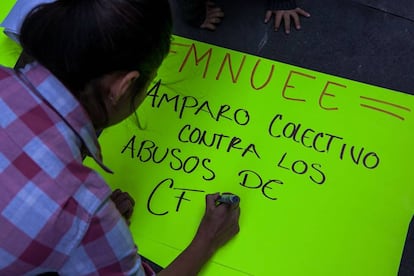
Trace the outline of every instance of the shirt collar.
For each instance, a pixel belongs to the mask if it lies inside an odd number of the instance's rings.
[[[90,155],[105,171],[112,173],[112,171],[103,164],[102,156],[100,146],[98,142],[96,133],[91,120],[86,112],[79,102],[65,86],[44,67],[35,62],[26,66],[24,69],[18,69],[24,79],[29,82],[29,86],[33,86],[40,95],[43,99],[62,119],[74,131],[84,144]]]

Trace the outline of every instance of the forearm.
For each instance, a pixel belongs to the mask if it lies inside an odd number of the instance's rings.
[[[197,275],[205,263],[210,259],[214,252],[210,245],[204,241],[200,239],[194,239],[192,243],[167,267],[156,275],[163,276],[174,276],[178,275],[183,276],[193,276]]]
[[[240,209],[238,204],[231,205],[225,204],[217,204],[217,201],[220,197],[219,193],[206,195],[206,211],[197,231],[195,237],[191,243],[168,267],[158,274],[162,276],[174,276],[178,275],[183,276],[193,276],[197,275],[203,266],[212,256],[216,250],[222,246],[235,235],[239,232],[239,223]]]

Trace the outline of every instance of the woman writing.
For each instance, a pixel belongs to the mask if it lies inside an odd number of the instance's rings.
[[[150,267],[141,261],[127,224],[111,199],[111,190],[102,178],[95,172],[82,164],[83,153],[89,155],[105,169],[109,171],[103,163],[96,133],[127,118],[137,108],[144,98],[146,89],[169,50],[171,35],[171,14],[167,0],[59,0],[51,3],[38,6],[27,15],[21,27],[19,40],[23,48],[36,61],[18,70],[0,67],[0,180],[2,188],[0,195],[0,275],[35,275],[47,272],[56,272],[63,275],[154,275]],[[184,251],[158,275],[195,275],[214,252],[235,235],[239,229],[238,222],[240,211],[239,206],[216,205],[218,194],[206,195],[206,210],[194,239]]]

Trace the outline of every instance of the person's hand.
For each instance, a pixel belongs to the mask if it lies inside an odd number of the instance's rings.
[[[285,34],[289,34],[290,32],[291,22],[291,18],[293,19],[295,27],[297,30],[301,29],[300,20],[300,16],[310,17],[310,14],[304,10],[300,8],[295,8],[297,9],[287,10],[269,10],[266,12],[265,19],[265,23],[269,22],[273,15],[275,15],[275,24],[274,22],[275,32],[276,30],[277,32],[280,27],[282,20],[284,21]]]
[[[214,194],[210,194],[206,196],[206,204],[205,213],[198,228],[196,235],[189,246],[167,267],[156,275],[163,276],[188,275],[197,275],[203,266],[217,250],[239,232],[239,222],[240,210],[239,205],[219,204],[216,203],[219,197],[218,193]]]
[[[211,250],[215,251],[223,245],[239,232],[239,225],[240,209],[239,204],[234,205],[226,204],[217,204],[216,202],[220,196],[217,192],[216,194],[210,194],[206,196],[206,207],[204,216],[199,226],[195,239],[200,239],[211,246]]]
[[[128,224],[129,226],[130,222],[130,219],[132,215],[135,202],[133,198],[126,192],[122,192],[120,189],[116,189],[111,195],[110,197],[113,202],[120,213],[124,218]]]
[[[215,2],[207,1],[206,5],[206,16],[204,21],[199,28],[206,29],[213,31],[216,30],[216,25],[219,24],[224,16],[224,12],[222,11],[220,7],[215,6]]]

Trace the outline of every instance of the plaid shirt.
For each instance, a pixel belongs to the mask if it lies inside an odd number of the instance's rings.
[[[55,271],[62,275],[142,275],[154,273],[141,262],[128,227],[113,203],[109,198],[111,190],[101,177],[94,171],[82,165],[81,146],[85,145],[89,153],[99,164],[103,166],[98,141],[91,122],[85,111],[66,88],[42,66],[33,64],[17,72],[0,66],[0,227],[0,275],[34,275],[50,271]]]

